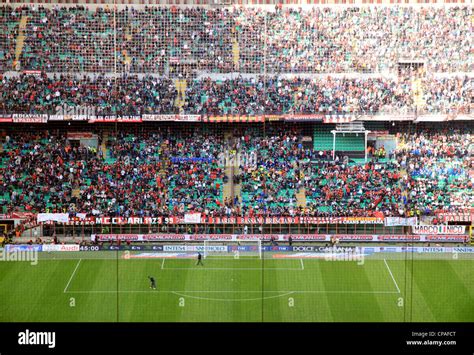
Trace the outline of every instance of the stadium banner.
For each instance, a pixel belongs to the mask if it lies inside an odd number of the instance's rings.
[[[42,73],[41,70],[24,70],[23,69],[22,74],[27,75],[37,76],[41,76]]]
[[[38,213],[37,218],[37,222],[53,221],[63,223],[67,223],[69,220],[69,214],[67,213]]]
[[[13,122],[13,119],[11,114],[0,114],[0,123],[9,123]]]
[[[64,115],[57,114],[53,115],[49,115],[48,117],[48,121],[88,121],[90,117],[89,115],[76,115],[72,114]]]
[[[80,246],[77,244],[46,244],[42,245],[42,251],[49,252],[65,252],[80,251]]]
[[[445,223],[450,222],[473,222],[474,220],[474,208],[467,208],[460,212],[456,212],[448,213],[441,212],[437,214],[438,218]]]
[[[384,217],[294,217],[290,216],[274,217],[266,217],[262,216],[254,217],[210,217],[202,216],[199,223],[208,224],[372,224],[384,224]],[[86,217],[81,219],[76,217],[69,217],[67,224],[75,225],[76,224],[110,224],[114,225],[123,224],[130,224],[134,225],[139,224],[149,225],[164,224],[181,224],[185,223],[185,218],[180,216],[158,217],[105,217]]]
[[[276,217],[266,217],[260,216],[258,217],[208,217],[204,223],[215,224],[383,224],[384,220],[383,217],[379,218],[380,217],[294,217],[290,216]]]
[[[182,234],[91,234],[91,240],[100,242],[103,241],[132,241],[130,242],[139,241],[185,241],[188,239]]]
[[[257,116],[253,116],[229,115],[225,115],[221,116],[203,116],[202,121],[205,122],[212,122],[216,123],[227,122],[238,123],[259,122],[264,122],[265,120],[265,116],[261,115]]]
[[[474,115],[473,113],[469,114],[465,114],[461,113],[460,115],[459,113],[452,119],[456,120],[473,121],[474,119]]]
[[[325,116],[321,114],[311,114],[307,115],[286,115],[282,116],[284,121],[295,122],[322,122]]]
[[[265,120],[266,121],[271,122],[280,121],[282,120],[282,116],[280,115],[266,115],[264,116]]]
[[[384,221],[384,225],[388,227],[393,226],[416,226],[417,224],[417,217],[404,218],[402,217],[385,217]]]
[[[201,213],[186,213],[184,217],[184,223],[201,223]]]
[[[163,251],[163,245],[130,245],[124,244],[126,245],[86,245],[80,246],[80,251],[122,251],[126,250],[131,251]]]
[[[190,162],[195,163],[211,163],[215,160],[213,158],[209,157],[171,157],[170,160],[173,164],[182,163],[186,163]]]
[[[314,224],[384,224],[384,217],[383,216],[379,217],[301,217],[301,223]]]
[[[112,115],[108,115],[106,116],[89,116],[88,123],[138,123],[142,122],[142,117],[140,116],[128,116]]]
[[[362,252],[367,254],[376,253],[407,253],[405,252],[414,253],[454,253],[463,254],[474,253],[474,247],[361,247]]]
[[[284,217],[265,217],[261,216],[257,217],[227,217],[207,217],[205,223],[212,224],[296,224],[300,223],[300,217],[282,216]]]
[[[42,251],[44,246],[45,245],[36,245],[18,244],[6,244],[4,250],[9,253],[13,252],[32,251]]]
[[[11,212],[8,216],[8,218],[13,219],[28,219],[36,217],[36,216],[34,213],[30,212],[18,212],[14,211],[16,212]]]
[[[77,214],[76,217],[69,217],[67,224],[75,225],[76,224],[95,225],[95,224],[99,225],[103,224],[120,225],[128,224],[135,225],[141,224],[146,225],[171,224],[173,224],[168,217],[104,217],[84,217],[84,215]]]
[[[90,132],[67,132],[67,138],[70,139],[76,140],[85,139],[90,139],[94,138],[94,134]]]
[[[144,121],[161,122],[169,121],[178,122],[197,122],[201,121],[201,116],[199,115],[195,115],[175,114],[143,114],[142,116],[142,120]]]
[[[291,246],[262,246],[262,251],[281,252],[293,251],[293,247]],[[242,250],[236,248],[256,247],[254,246],[240,246],[231,245],[233,246],[229,246],[229,250],[231,251],[238,250]]]
[[[297,245],[295,246],[290,247],[290,251],[297,252],[322,252],[333,251],[342,252],[355,251],[355,249],[360,247],[329,247],[325,246],[303,245]]]
[[[357,117],[358,122],[359,121],[385,121],[383,122],[392,121],[414,121],[416,117],[414,116],[416,115],[408,114],[389,114],[383,113],[385,114],[371,115],[362,115]]]
[[[354,121],[358,118],[354,115],[346,115],[342,114],[340,115],[334,114],[336,115],[324,115],[323,119],[323,123],[327,124],[342,123],[349,123]]]
[[[231,234],[91,234],[91,240],[96,242],[111,241],[129,241],[133,242],[154,241],[202,241],[206,240],[221,241],[254,240],[260,239],[267,241],[273,240],[281,242],[288,242],[290,235],[292,240],[301,242],[306,241],[312,241],[329,242],[334,239],[340,242],[457,242],[461,243],[467,241],[468,235],[361,235],[353,234],[343,235],[335,234],[333,235],[323,234]]]
[[[164,245],[163,247],[163,251],[168,252],[204,252],[204,245]],[[216,246],[208,245],[207,247],[207,251],[214,252],[228,252],[230,248],[226,245],[220,245]]]
[[[412,226],[413,234],[420,234],[424,235],[428,234],[437,235],[443,234],[448,235],[460,235],[465,234],[465,226],[461,225],[419,225],[417,226]]]
[[[47,123],[48,119],[48,115],[46,114],[14,114],[13,113],[12,118],[13,123]]]

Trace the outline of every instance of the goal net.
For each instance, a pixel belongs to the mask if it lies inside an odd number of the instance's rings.
[[[240,240],[221,242],[223,241],[217,242],[219,241],[205,240],[204,243],[204,258],[207,258],[211,256],[232,257],[236,259],[244,257],[262,258],[262,251],[261,240]]]

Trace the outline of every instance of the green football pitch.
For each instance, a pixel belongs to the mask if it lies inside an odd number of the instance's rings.
[[[474,322],[474,261],[470,258],[410,258],[381,254],[374,258],[366,258],[363,264],[353,261],[329,261],[312,258],[277,258],[273,255],[267,255],[263,259],[253,258],[211,257],[204,260],[204,266],[197,266],[194,259],[137,258],[125,259],[116,252],[98,252],[62,253],[50,254],[42,253],[37,265],[26,262],[0,262],[0,321],[15,322],[67,321],[106,322],[340,322]],[[150,289],[148,275],[157,279],[157,290]]]

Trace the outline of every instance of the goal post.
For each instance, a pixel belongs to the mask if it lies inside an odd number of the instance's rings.
[[[252,240],[242,240],[238,239],[233,241],[223,241],[205,240],[204,243],[203,252],[204,258],[213,257],[233,257],[234,259],[238,259],[241,257],[249,257],[261,259],[262,257],[262,243],[260,239]]]

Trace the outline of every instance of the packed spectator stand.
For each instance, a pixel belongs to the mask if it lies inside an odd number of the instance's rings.
[[[149,77],[140,78],[124,76],[115,81],[110,78],[100,77],[93,79],[86,77],[82,79],[67,75],[52,77],[23,74],[18,77],[4,78],[0,83],[0,111],[6,113],[55,114],[58,107],[93,107],[97,115],[119,114],[124,115],[157,114],[174,114],[179,113],[211,116],[216,115],[308,114],[366,114],[373,115],[385,112],[407,112],[415,110],[411,85],[405,82],[399,82],[382,79],[299,79],[268,78],[266,81],[240,78],[221,81],[205,80],[195,80],[185,90],[184,104],[180,109],[176,104],[178,93],[172,81],[168,79]],[[425,112],[447,114],[453,112],[470,113],[473,94],[473,80],[467,77],[450,78],[434,79],[426,83],[423,99],[426,101]]]
[[[396,69],[398,59],[426,59],[428,70],[432,72],[471,72],[473,65],[469,50],[472,46],[471,26],[472,6],[426,7],[398,6],[349,7],[312,7],[308,8],[286,7],[232,7],[220,8],[171,6],[167,7],[122,7],[115,11],[113,7],[91,7],[78,5],[71,7],[33,5],[31,6],[1,7],[0,17],[6,45],[2,50],[5,65],[11,68],[15,59],[15,48],[11,44],[18,32],[24,32],[24,48],[18,61],[21,68],[51,72],[113,72],[116,65],[119,72],[170,74],[170,62],[179,60],[204,71],[214,72],[271,73],[324,73],[377,72]],[[21,22],[25,17],[27,23],[22,27]]]
[[[295,113],[356,114],[402,113],[453,114],[472,112],[472,37],[470,33],[472,6],[438,6],[304,7],[223,7],[136,6],[112,8],[105,6],[46,6],[45,5],[0,6],[0,69],[4,74],[0,87],[0,113],[51,113],[59,106],[93,106],[96,114],[120,114],[124,115],[148,113],[164,114],[241,115]],[[417,69],[400,76],[407,65]]]
[[[398,133],[400,145],[390,158],[382,159],[376,158],[364,164],[352,163],[322,155],[316,150],[303,146],[301,130],[278,125],[264,132],[257,128],[235,132],[194,127],[186,129],[151,128],[138,133],[119,131],[116,136],[108,136],[105,154],[81,146],[75,147],[64,137],[45,130],[29,133],[17,133],[6,136],[2,148],[0,203],[5,213],[21,210],[36,212],[63,212],[113,216],[139,216],[182,215],[187,212],[197,212],[209,215],[262,215],[266,216],[293,215],[323,216],[328,215],[374,215],[378,213],[388,216],[432,215],[437,211],[453,211],[474,204],[469,147],[473,131],[448,130],[440,131],[424,130],[412,133]],[[231,150],[243,157],[235,174],[240,177],[242,189],[236,200],[224,200],[222,191],[225,178],[226,154]],[[296,194],[303,189],[306,196],[306,206],[297,205]],[[224,137],[233,136],[233,143]]]
[[[13,123],[12,115],[53,115],[90,109],[94,117],[113,115],[141,117],[145,115],[196,115],[202,123],[152,124],[137,129],[128,127],[98,127],[99,149],[73,144],[66,135],[66,122],[59,132],[47,127],[13,130],[0,123],[0,213],[27,212],[78,213],[90,216],[182,216],[193,211],[208,216],[433,216],[440,212],[454,212],[474,206],[471,150],[472,124],[424,126],[381,124],[397,137],[398,148],[386,154],[383,148],[373,152],[365,145],[356,149],[370,152],[368,161],[347,161],[340,155],[332,156],[330,146],[317,146],[318,140],[330,140],[333,126],[315,123],[313,118],[339,116],[353,120],[361,116],[380,121],[396,119],[412,121],[425,116],[437,122],[457,119],[473,120],[472,6],[313,6],[309,7],[275,6],[249,7],[173,6],[33,5],[0,6],[0,118]],[[218,128],[204,122],[228,116],[263,117],[262,124],[236,128],[225,125]],[[264,116],[285,117],[314,114],[306,124],[270,124]],[[223,190],[235,177],[240,190],[230,196]],[[229,171],[229,156],[239,156],[239,163]],[[307,136],[313,137],[312,147],[304,143]],[[73,130],[96,130],[82,126]]]

